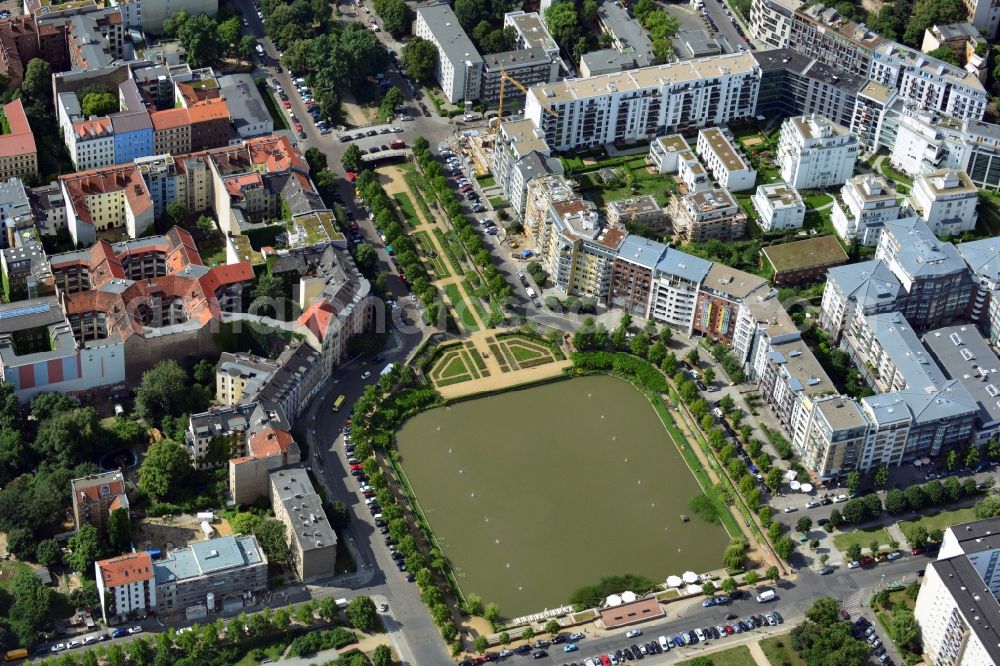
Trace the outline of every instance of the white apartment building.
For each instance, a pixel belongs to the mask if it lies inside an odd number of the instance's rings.
[[[650,143],[650,151],[646,159],[647,164],[656,169],[660,175],[677,173],[679,166],[679,156],[683,153],[691,153],[691,148],[682,135],[674,134],[665,136],[658,137]]]
[[[992,41],[996,38],[1000,24],[1000,2],[996,0],[964,0],[964,4],[967,11],[967,18],[982,34],[988,40]]]
[[[811,411],[805,434],[797,448],[804,465],[823,477],[833,476],[841,470],[849,470],[856,467],[870,430],[870,425],[858,402],[839,396],[826,396],[817,399]]]
[[[452,103],[479,99],[484,62],[476,48],[461,26],[453,10],[446,4],[419,7],[416,11],[416,19],[414,25],[414,34],[433,43],[437,47],[438,55],[436,62],[436,77],[448,101]]]
[[[660,134],[721,125],[732,120],[753,117],[759,88],[760,68],[750,52],[729,54],[535,86],[529,89],[524,116],[544,131],[545,139],[554,150],[566,151],[579,147],[652,139]]]
[[[904,106],[898,118],[894,141],[890,147],[890,164],[903,173],[911,176],[940,169],[956,169],[963,168],[968,159],[968,151],[962,131],[963,122],[959,119],[908,106]]]
[[[977,221],[978,190],[964,171],[958,170],[940,170],[928,174],[920,173],[914,181],[913,188],[908,198],[908,204],[937,236],[954,236],[974,229]]]
[[[555,159],[551,165],[546,159],[551,155],[551,150],[540,136],[540,132],[530,121],[522,119],[502,123],[497,131],[490,167],[496,182],[503,192],[505,199],[511,203],[518,219],[523,219],[528,183],[532,178],[550,173],[556,168]]]
[[[827,275],[827,280],[822,299],[819,324],[835,343],[839,342],[842,333],[856,317],[894,311],[900,299],[905,293],[900,282],[885,263],[879,259],[830,268]]]
[[[975,666],[1000,663],[1000,603],[996,600],[1000,589],[1000,570],[996,565],[1000,555],[1000,519],[990,519],[952,526],[946,530],[937,560],[928,565],[913,612],[920,627],[924,651],[932,665]]]
[[[883,176],[875,174],[862,174],[853,177],[841,188],[840,195],[834,199],[832,218],[833,225],[837,234],[846,241],[855,241],[870,247],[876,246],[884,223],[899,218],[901,207],[894,191]]]
[[[156,595],[155,574],[151,557],[147,551],[140,551],[113,558],[95,562],[96,583],[101,604],[104,622],[114,624],[122,623],[131,619],[145,617],[148,610],[156,609]]]
[[[704,161],[709,171],[721,187],[732,192],[747,190],[753,188],[756,180],[756,172],[748,163],[733,144],[725,132],[718,128],[707,128],[699,131],[696,146],[699,154]]]
[[[817,115],[788,118],[783,122],[779,139],[777,159],[780,165],[782,179],[795,189],[819,189],[842,185],[851,177],[858,152],[858,140],[845,128]]]
[[[760,216],[758,222],[762,230],[769,232],[780,230],[801,228],[803,224],[805,215],[805,205],[798,191],[784,183],[772,183],[758,186],[755,193],[750,200]]]

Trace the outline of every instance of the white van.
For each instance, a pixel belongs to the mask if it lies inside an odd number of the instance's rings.
[[[666,652],[670,650],[671,644],[665,636],[659,636],[658,639],[659,644],[662,650]]]
[[[777,597],[776,593],[772,590],[766,590],[757,595],[756,599],[758,603],[763,603],[772,601],[776,599]]]
[[[255,49],[259,57],[263,58],[265,54],[263,47],[259,44],[255,45]]]
[[[527,287],[529,288],[526,288],[526,294],[527,294],[529,298],[534,298],[536,297],[536,293],[534,291],[531,287]]]

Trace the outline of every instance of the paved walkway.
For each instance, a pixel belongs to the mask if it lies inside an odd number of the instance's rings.
[[[466,340],[471,340],[480,354],[484,352],[489,353],[489,357],[484,357],[490,376],[440,387],[436,389],[446,400],[513,387],[556,377],[562,375],[564,370],[572,366],[572,361],[568,359],[544,364],[532,368],[502,372],[497,361],[490,352],[485,339],[496,334],[497,330],[489,329],[475,333]]]
[[[754,641],[748,644],[751,655],[759,666],[772,666],[762,649],[758,641]]]

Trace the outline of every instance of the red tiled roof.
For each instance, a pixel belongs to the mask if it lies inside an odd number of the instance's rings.
[[[126,584],[154,580],[154,572],[151,557],[147,551],[140,551],[105,560],[98,561],[97,564],[103,583],[106,588],[118,587]]]
[[[305,326],[321,341],[323,340],[329,327],[330,322],[334,314],[332,306],[325,300],[316,300],[308,309],[306,309],[298,320],[299,325]]]
[[[189,126],[191,122],[188,109],[182,107],[154,112],[150,114],[150,119],[152,123],[154,131],[158,131],[185,126]]]
[[[188,108],[191,124],[223,119],[229,120],[229,114],[228,107],[223,99],[219,98],[217,99],[210,99],[196,103]]]
[[[102,493],[106,496],[115,495],[119,495],[125,492],[124,485],[121,481],[114,481],[109,483],[98,483],[88,486],[82,486],[77,488],[77,492],[81,495],[93,501],[99,500],[102,496],[101,487],[108,486],[109,493]]]
[[[12,157],[37,153],[35,141],[22,104],[21,99],[17,99],[3,107],[3,112],[10,127],[10,133],[0,136],[0,157]]]
[[[126,198],[137,218],[142,211],[153,207],[153,202],[145,183],[135,164],[127,164],[84,171],[59,177],[69,196],[67,205],[72,207],[78,219],[88,224],[93,224],[87,200],[87,196],[117,191],[124,191]]]
[[[248,445],[253,457],[262,458],[276,456],[287,453],[289,449],[295,442],[288,431],[271,428],[267,428],[257,433],[250,438]]]

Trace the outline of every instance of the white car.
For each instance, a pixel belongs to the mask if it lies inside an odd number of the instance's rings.
[[[851,569],[855,569],[860,567],[860,562],[856,560],[855,560],[848,563],[848,568]]]
[[[816,501],[810,501],[805,504],[805,509],[809,509],[814,508],[820,506],[820,503]]]
[[[57,653],[63,651],[67,649],[66,643],[58,643],[50,647],[50,652]]]
[[[886,559],[890,561],[898,559],[903,556],[902,555],[899,551],[892,551],[886,555]]]
[[[797,511],[797,508],[793,506],[788,506],[790,507],[786,507],[783,511],[785,513],[791,513]]]
[[[629,630],[626,634],[626,638],[634,638],[642,635],[642,631],[638,629],[631,629],[633,630]]]
[[[362,380],[366,380],[371,377],[372,374],[371,371],[364,371],[366,372],[362,373],[361,378]]]
[[[667,640],[665,636],[658,637],[658,642],[662,650],[666,652],[670,650],[671,642]]]
[[[844,494],[839,494],[841,495],[837,495],[834,499],[834,502],[839,503],[848,501],[848,496]]]
[[[128,629],[128,633],[131,634],[137,634],[142,632],[143,631],[142,627],[138,625],[134,625]]]

